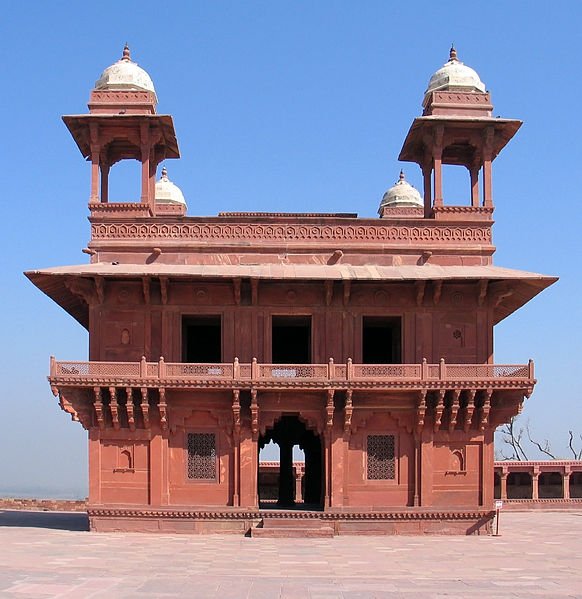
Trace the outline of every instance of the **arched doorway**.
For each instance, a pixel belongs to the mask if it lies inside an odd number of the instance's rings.
[[[297,414],[287,414],[280,417],[272,427],[266,430],[265,434],[259,437],[259,449],[263,449],[266,445],[272,441],[278,445],[280,451],[278,485],[276,491],[278,508],[292,509],[302,502],[302,509],[323,509],[323,460],[322,445],[320,437],[317,433],[307,428],[305,424]],[[305,460],[303,475],[300,488],[296,480],[296,470],[293,464],[293,446],[297,446],[304,452]],[[259,474],[259,502],[272,497],[261,496],[261,478]]]

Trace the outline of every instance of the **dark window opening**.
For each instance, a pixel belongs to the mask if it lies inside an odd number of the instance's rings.
[[[401,363],[401,319],[398,317],[364,317],[362,329],[362,361],[366,364],[396,364]]]
[[[220,316],[202,316],[200,317],[184,317],[182,330],[183,348],[183,362],[190,363],[222,363],[221,320]]]
[[[311,317],[307,316],[296,317],[292,316],[274,316],[272,319],[272,363],[281,364],[306,364],[311,363]]]

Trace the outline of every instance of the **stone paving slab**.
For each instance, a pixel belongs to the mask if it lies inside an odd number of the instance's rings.
[[[138,599],[186,597],[196,599],[445,599],[523,599],[527,598],[560,599],[582,599],[582,512],[514,512],[502,514],[499,537],[375,536],[296,539],[246,538],[234,535],[159,535],[132,533],[88,533],[85,514],[0,511],[0,598]]]

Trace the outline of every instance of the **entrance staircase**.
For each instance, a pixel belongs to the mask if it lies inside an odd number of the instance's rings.
[[[334,530],[332,525],[316,517],[310,518],[297,518],[275,517],[264,516],[257,526],[250,529],[251,537],[274,538],[330,538],[334,536]]]

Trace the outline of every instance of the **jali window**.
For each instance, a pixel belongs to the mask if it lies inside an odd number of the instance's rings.
[[[395,435],[369,435],[367,438],[367,480],[395,480]]]
[[[187,436],[188,466],[187,471],[188,479],[197,480],[216,480],[216,437],[214,433],[189,433]]]

